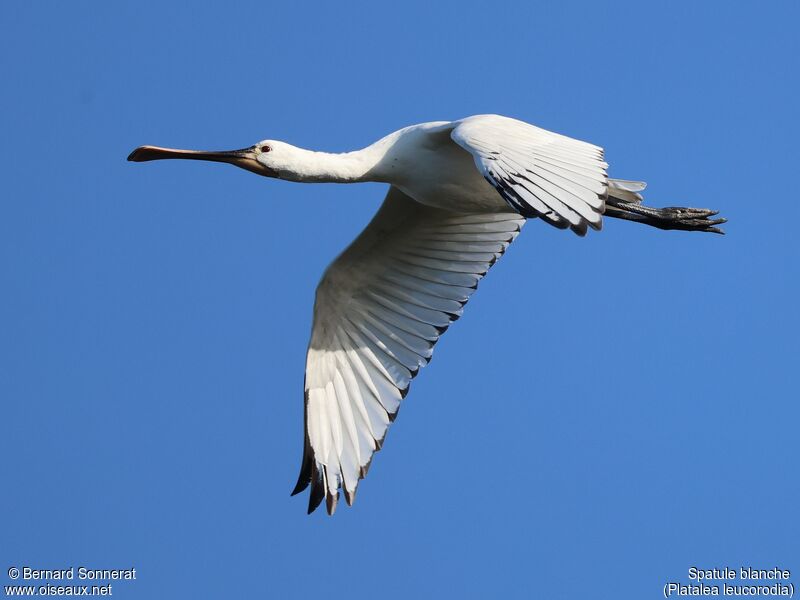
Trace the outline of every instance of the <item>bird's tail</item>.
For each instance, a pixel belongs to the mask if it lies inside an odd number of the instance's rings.
[[[711,219],[719,212],[714,210],[683,207],[673,207],[657,208],[642,205],[643,197],[640,192],[647,186],[645,182],[632,181],[617,179],[608,179],[608,186],[605,213],[606,216],[639,222],[665,230],[672,229],[695,231],[703,231],[723,234],[724,232],[716,226],[726,222],[724,218]]]

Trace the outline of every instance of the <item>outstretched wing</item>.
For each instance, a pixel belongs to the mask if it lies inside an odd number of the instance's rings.
[[[464,119],[454,128],[451,134],[453,140],[472,154],[478,169],[512,207],[524,216],[537,216],[560,228],[569,227],[579,235],[585,235],[588,225],[597,230],[601,229],[607,189],[606,163],[603,159],[603,151],[600,147],[545,130],[521,121],[495,115],[482,115]]]
[[[373,455],[379,449],[415,374],[429,362],[434,345],[453,320],[457,319],[480,280],[518,234],[525,219],[517,213],[457,213],[423,206],[392,186],[379,212],[356,240],[330,265],[317,288],[313,328],[307,356],[305,391],[305,449],[295,495],[310,485],[309,514],[325,499],[329,515],[335,510],[341,487],[349,505],[353,502],[359,480],[365,476]]]

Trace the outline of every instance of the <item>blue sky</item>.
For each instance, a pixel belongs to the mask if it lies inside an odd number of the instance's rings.
[[[137,568],[137,581],[114,587],[118,598],[313,597],[652,598],[667,581],[686,581],[689,566],[800,567],[798,453],[798,198],[798,10],[796,3],[533,2],[261,3],[5,3],[0,10],[0,73],[3,83],[0,203],[0,397],[2,401],[0,567],[66,568]],[[352,509],[305,516],[306,498],[289,498],[301,457],[303,368],[315,286],[325,266],[369,220],[385,194],[383,185],[313,186],[268,180],[226,166],[173,162],[138,165],[124,162],[129,150],[144,143],[195,148],[240,148],[266,137],[333,152],[358,148],[403,125],[490,112],[510,115],[605,147],[611,176],[647,180],[650,204],[718,207],[729,220],[726,237],[662,231],[617,221],[583,239],[533,221],[485,281],[416,382]]]

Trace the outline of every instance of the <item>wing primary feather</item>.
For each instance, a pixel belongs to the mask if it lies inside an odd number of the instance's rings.
[[[308,434],[308,415],[307,408],[304,412],[304,447],[300,471],[297,482],[290,496],[296,495],[308,487],[312,479],[312,465],[314,457],[313,449],[311,447]],[[304,395],[306,408],[308,403],[308,392],[305,390]]]
[[[361,380],[370,392],[381,409],[376,416],[380,418],[385,432],[385,428],[390,423],[389,413],[396,409],[402,397],[402,392],[393,381],[388,378],[388,374],[377,368],[381,363],[375,364],[378,359],[373,357],[371,349],[365,353],[369,361],[370,366],[375,367],[378,372],[376,377],[372,378],[369,374],[369,368],[361,360],[361,353],[353,351],[351,355],[352,362],[356,367],[355,371]],[[365,342],[353,340],[360,347],[366,348]],[[347,331],[349,336],[361,339],[356,333]],[[392,397],[392,389],[398,396]],[[386,399],[382,393],[382,391],[386,393]],[[376,443],[380,441],[377,437]],[[388,408],[387,404],[392,404]]]
[[[353,371],[353,367],[350,363],[348,353],[351,349],[345,348],[338,331],[335,335],[338,346],[344,354],[338,356],[340,368],[345,384],[354,403],[363,424],[373,440],[377,437],[371,423],[364,398],[361,392],[360,386]],[[368,448],[371,450],[375,448]]]
[[[310,514],[320,505],[326,494],[325,493],[326,488],[322,472],[319,469],[317,462],[313,461],[312,465],[311,490],[309,495],[308,514]]]
[[[338,486],[339,485],[338,476],[334,475],[331,482],[330,475],[327,471],[327,467],[323,465],[323,470],[326,475],[327,485],[325,494],[327,514],[332,517],[337,507],[339,497]]]

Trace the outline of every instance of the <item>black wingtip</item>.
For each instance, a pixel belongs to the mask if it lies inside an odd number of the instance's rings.
[[[312,462],[312,467],[311,488],[309,498],[308,510],[307,514],[310,514],[315,511],[325,497],[325,485],[322,475],[317,468],[315,462]]]
[[[306,489],[310,483],[310,479],[304,479],[302,472],[301,475],[296,484],[296,485],[290,495],[290,496],[294,496],[300,493]]]
[[[306,408],[304,411],[304,445],[300,471],[297,482],[290,496],[295,496],[306,489],[312,481],[314,475],[313,466],[313,452],[308,435],[308,417],[307,412],[308,394],[307,389],[304,393],[304,401]]]
[[[313,472],[312,473],[313,453],[306,433],[306,436],[300,471],[297,482],[291,494],[291,496],[297,495],[308,487],[312,480]]]

